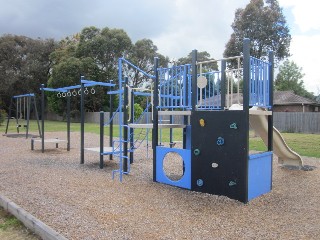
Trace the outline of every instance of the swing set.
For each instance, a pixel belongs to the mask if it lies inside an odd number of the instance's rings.
[[[25,137],[27,138],[29,137],[30,115],[32,108],[34,109],[37,122],[38,130],[40,138],[42,136],[40,128],[38,112],[37,110],[35,94],[31,93],[28,94],[18,95],[12,97],[11,100],[9,109],[9,113],[7,121],[5,134],[6,136],[10,136],[8,133],[10,121],[11,119],[15,119],[16,125],[17,134],[20,134],[20,128],[25,128]],[[12,116],[13,112],[15,112],[15,117]]]

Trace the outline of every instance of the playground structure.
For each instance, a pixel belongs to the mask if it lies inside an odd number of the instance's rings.
[[[30,118],[31,108],[33,107],[35,114],[36,117],[39,134],[40,138],[41,136],[41,132],[39,123],[38,112],[37,110],[35,94],[31,93],[27,94],[17,95],[12,97],[10,102],[9,111],[6,127],[5,134],[8,135],[8,132],[10,121],[12,117],[12,112],[16,111],[15,112],[15,119],[17,132],[19,135],[20,131],[20,128],[25,128],[25,137],[28,138],[29,136],[29,128]]]
[[[112,79],[109,83],[105,82],[100,82],[89,80],[85,80],[83,75],[80,81],[79,89],[80,88],[79,92],[81,93],[81,128],[80,151],[80,164],[84,164],[84,152],[85,150],[89,151],[98,152],[100,157],[100,161],[99,166],[102,170],[103,166],[103,159],[104,155],[109,155],[111,160],[115,151],[113,147],[113,124],[112,117],[109,123],[110,127],[109,137],[110,135],[109,143],[110,147],[104,147],[104,126],[105,128],[104,119],[104,113],[102,110],[100,113],[100,147],[89,147],[85,148],[84,125],[85,124],[84,117],[85,112],[84,108],[85,96],[85,92],[87,87],[100,86],[112,88],[116,85],[112,83]],[[113,108],[112,107],[112,95],[110,95],[110,115],[112,115]]]
[[[112,171],[112,178],[118,173],[120,182],[124,175],[130,173],[130,166],[133,162],[133,154],[135,149],[134,134],[134,129],[152,129],[153,169],[153,181],[195,191],[226,196],[230,198],[246,202],[272,190],[272,169],[273,151],[279,156],[279,163],[286,165],[302,166],[302,161],[300,156],[288,148],[279,132],[274,129],[272,116],[273,96],[273,55],[270,51],[268,62],[249,56],[250,42],[246,38],[243,45],[243,56],[201,62],[197,62],[197,50],[193,51],[191,64],[162,68],[158,68],[158,58],[154,58],[154,71],[152,75],[140,69],[124,58],[118,59],[118,90],[107,91],[107,94],[119,96],[119,104],[116,111],[110,113],[110,147],[104,147],[104,112],[100,112],[100,146],[93,148],[84,148],[84,101],[86,88],[96,85],[115,88],[116,84],[86,80],[82,77],[79,85],[54,89],[41,87],[42,93],[42,116],[44,115],[44,91],[53,91],[67,98],[68,142],[68,151],[70,147],[70,96],[76,94],[81,95],[81,131],[80,164],[84,164],[84,150],[98,152],[100,157],[100,168],[103,168],[103,156],[108,154],[111,158],[117,158],[119,162],[118,169]],[[151,121],[143,124],[134,121],[134,95],[151,97],[152,117]],[[152,82],[151,90],[130,85],[128,77],[124,74],[123,64],[138,71]],[[261,153],[249,154],[249,124],[261,136],[267,147],[267,151]],[[171,153],[182,159],[181,167],[183,174],[177,179],[172,179],[167,173],[163,165]],[[174,128],[181,129],[183,135],[182,148],[175,147],[172,136]],[[113,140],[112,120],[115,114],[119,114],[119,139]],[[170,128],[170,146],[161,145],[162,129]],[[205,65],[217,62],[220,69],[206,69]],[[42,117],[42,153],[44,150],[44,121]],[[184,122],[174,123],[174,116],[182,116]],[[239,64],[236,69],[229,68],[231,61],[235,61]],[[235,87],[238,104],[234,104],[234,91]],[[162,121],[165,116],[170,118],[169,122]],[[240,93],[240,80],[244,82]]]
[[[153,181],[196,191],[225,196],[245,202],[271,191],[272,185],[272,161],[274,148],[279,155],[279,164],[302,166],[301,158],[287,147],[283,140],[279,140],[281,135],[273,130],[272,108],[273,104],[273,52],[269,53],[269,61],[263,61],[250,56],[250,41],[245,38],[243,48],[243,56],[203,62],[197,62],[197,50],[193,51],[192,64],[185,65],[168,68],[158,68],[158,58],[154,62],[154,75],[147,74],[123,58],[119,59],[119,106],[125,106],[123,111],[124,117],[120,120],[119,143],[119,169],[113,171],[113,178],[115,173],[119,173],[119,178],[122,182],[122,174],[127,174],[130,170],[130,162],[127,157],[129,137],[128,130],[138,128],[152,128],[153,168]],[[128,121],[128,109],[133,109],[126,100],[127,96],[127,79],[123,76],[122,67],[123,62],[137,69],[153,81],[152,97],[152,124],[133,124]],[[179,148],[160,146],[159,141],[159,131],[163,128],[181,128],[183,132],[183,147]],[[164,161],[171,152],[182,158],[183,175],[177,180],[170,179],[164,169]],[[267,146],[267,152],[249,154],[249,123],[263,138]],[[234,108],[232,99],[233,93],[233,81],[230,76],[238,78],[237,86],[237,95],[242,97],[242,106]],[[162,116],[179,116],[183,116],[183,124],[177,124],[173,122],[163,124],[160,120]],[[202,72],[204,65],[218,61],[221,69],[208,72]],[[229,69],[226,64],[230,61],[238,61],[238,69]],[[239,90],[239,78],[243,79],[242,94]],[[276,139],[275,143],[282,146],[273,148],[273,139]],[[286,149],[280,153],[279,149],[284,148]],[[118,110],[122,114],[122,107]]]
[[[43,83],[42,85],[41,83],[40,91],[41,89],[41,117],[42,115],[41,122],[41,127],[42,135],[40,139],[31,138],[31,150],[35,150],[34,149],[35,142],[41,142],[41,152],[44,153],[45,147],[45,143],[54,143],[57,149],[59,145],[59,143],[65,142],[67,141],[67,151],[70,151],[70,94],[68,94],[69,90],[72,89],[67,87],[63,88],[56,89],[52,88],[45,88]],[[44,121],[45,109],[45,94],[46,90],[48,92],[58,92],[59,96],[62,97],[66,97],[67,101],[66,117],[67,119],[67,140],[60,139],[58,138],[45,139],[45,125]]]
[[[114,84],[87,80],[84,80],[84,77],[81,77],[81,85],[77,85],[58,88],[45,88],[43,83],[41,86],[41,108],[42,116],[44,116],[45,102],[45,91],[52,92],[57,92],[58,97],[66,98],[67,102],[66,108],[67,130],[67,140],[58,139],[58,138],[49,139],[45,139],[44,134],[45,130],[44,117],[42,117],[41,127],[42,129],[42,135],[41,139],[31,139],[31,150],[34,150],[34,142],[41,142],[41,149],[43,154],[45,147],[45,143],[55,143],[57,149],[59,143],[67,141],[67,151],[70,151],[70,97],[75,96],[81,95],[81,109],[85,108],[84,107],[84,100],[85,96],[89,93],[88,87],[101,86],[114,86]],[[83,163],[84,161],[84,111],[81,111],[81,157],[83,157]],[[90,92],[94,95],[95,91],[94,88],[91,88]]]

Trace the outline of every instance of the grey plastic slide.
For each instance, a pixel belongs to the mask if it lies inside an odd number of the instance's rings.
[[[273,128],[273,147],[274,153],[278,156],[278,160],[280,164],[291,166],[297,166],[301,167],[303,164],[301,156],[289,148],[285,141],[284,140],[280,132],[274,127]],[[249,120],[251,126],[262,139],[267,146],[268,143],[268,129],[267,116],[263,115],[255,114],[250,114]]]

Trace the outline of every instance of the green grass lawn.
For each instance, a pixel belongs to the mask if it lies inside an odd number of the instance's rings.
[[[290,148],[298,153],[303,156],[306,156],[320,158],[320,134],[313,134],[291,133],[282,133],[283,136],[287,144]],[[67,131],[67,126],[66,122],[54,121],[45,121],[45,132],[63,131]],[[250,132],[250,150],[265,151],[266,147],[260,137],[254,137],[252,132]],[[85,123],[85,132],[87,132],[99,134],[99,124],[91,123]],[[182,129],[173,129],[174,141],[182,141]],[[169,129],[163,129],[162,132],[162,142],[169,142]],[[38,132],[36,121],[30,121],[29,132]],[[71,123],[71,132],[80,132],[80,123]],[[16,125],[14,121],[10,121],[8,133],[16,133]],[[119,134],[119,128],[116,124],[114,127],[114,135],[116,138]],[[0,131],[4,134],[6,126],[4,122],[0,127]],[[109,133],[109,127],[105,127],[105,134],[108,135]],[[150,129],[149,134],[150,141],[152,137],[152,132]],[[142,130],[137,129],[136,132],[138,135]],[[21,133],[26,131],[24,128],[21,128]]]
[[[41,238],[37,236],[26,228],[19,220],[12,215],[7,212],[1,207],[0,208],[0,239],[5,239],[3,240],[10,239],[20,239],[37,240],[41,239]]]

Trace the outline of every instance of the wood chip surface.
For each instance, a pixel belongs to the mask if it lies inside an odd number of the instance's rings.
[[[148,152],[145,142],[135,153],[135,160],[129,175],[125,175],[121,184],[117,173],[112,181],[112,170],[119,168],[117,159],[110,161],[108,156],[105,156],[105,169],[99,169],[99,154],[89,151],[85,152],[85,163],[80,165],[80,133],[71,133],[71,152],[66,151],[66,143],[60,143],[57,150],[54,144],[47,143],[45,153],[41,153],[41,145],[35,142],[35,151],[30,151],[31,139],[0,136],[0,194],[7,197],[36,217],[69,239],[231,239],[320,239],[320,159],[303,157],[305,164],[318,167],[312,171],[291,170],[280,167],[275,156],[273,167],[273,191],[244,204],[226,197],[194,192],[153,182],[152,177],[152,153],[150,141]],[[85,133],[85,147],[98,147],[99,135]],[[46,133],[47,138],[66,139],[66,132]]]

